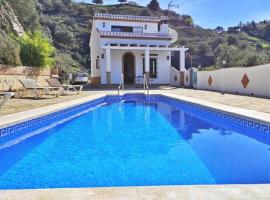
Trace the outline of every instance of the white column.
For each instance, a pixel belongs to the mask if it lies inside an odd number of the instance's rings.
[[[269,95],[268,95],[270,98],[270,79],[268,79],[269,85]],[[268,74],[270,73],[270,68],[268,69],[269,73]]]
[[[107,84],[111,84],[111,50],[112,49],[108,48],[106,50],[106,76]]]
[[[180,71],[183,72],[185,71],[185,50],[180,50]]]
[[[111,72],[111,50],[112,49],[108,48],[106,50],[106,72]]]
[[[150,50],[149,49],[145,49],[145,72],[147,79],[149,79],[150,65]]]
[[[185,51],[186,50],[182,49],[180,51],[180,69],[179,67],[180,71],[179,69],[180,73],[180,86],[184,86],[185,80]]]

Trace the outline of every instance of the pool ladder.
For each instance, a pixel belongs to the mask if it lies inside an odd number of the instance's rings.
[[[120,91],[121,89],[123,94],[124,92],[124,76],[122,73],[120,83],[118,89],[118,95],[120,95]]]
[[[144,94],[150,95],[149,94],[149,88],[146,74],[144,74]]]

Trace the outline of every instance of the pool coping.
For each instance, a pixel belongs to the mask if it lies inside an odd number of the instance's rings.
[[[182,186],[157,186],[135,187],[121,187],[99,188],[71,188],[47,189],[25,190],[0,190],[0,200],[18,200],[23,199],[28,200],[32,199],[39,200],[51,199],[56,200],[69,200],[73,199],[80,200],[166,200],[237,200],[252,200],[257,199],[264,200],[268,200],[270,196],[270,185],[264,184],[259,185],[212,185]]]
[[[7,115],[3,116],[0,117],[0,129],[6,127],[10,126],[29,120],[40,117],[46,115],[62,110],[69,108],[94,100],[105,97],[107,95],[105,94],[97,94],[89,96],[88,96],[64,102],[51,105],[39,108],[32,109],[20,112]]]

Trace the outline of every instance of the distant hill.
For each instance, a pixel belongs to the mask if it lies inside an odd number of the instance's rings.
[[[168,12],[165,10],[161,10],[154,13],[145,7],[134,4],[104,5],[95,5],[83,3],[76,3],[69,0],[0,0],[0,8],[5,9],[8,5],[12,11],[10,14],[10,18],[15,20],[16,15],[20,26],[26,31],[31,31],[42,30],[51,41],[57,50],[55,57],[55,65],[67,71],[71,71],[78,68],[90,69],[90,57],[89,41],[91,34],[92,18],[95,12],[103,13],[141,15],[151,16],[152,15],[169,15],[170,19],[170,26],[177,30],[179,37],[178,41],[173,45],[177,46],[184,45],[190,48],[189,53],[193,59],[193,66],[197,66],[208,67],[217,64],[217,49],[220,44],[235,45],[239,50],[245,49],[249,46],[255,47],[257,52],[268,52],[270,44],[270,39],[267,35],[268,22],[261,24],[256,24],[257,29],[254,29],[254,24],[245,26],[241,26],[241,29],[231,28],[229,32],[206,29],[200,27],[193,24],[192,17],[187,15],[180,15],[174,12]],[[14,32],[14,27],[12,28],[3,15],[3,10],[0,9],[0,39],[7,38],[10,32]],[[189,57],[187,57],[187,66],[191,65]]]

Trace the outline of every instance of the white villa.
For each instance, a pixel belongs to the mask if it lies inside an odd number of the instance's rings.
[[[173,40],[175,41],[168,25],[168,17],[164,16],[163,17],[122,15],[106,14],[95,14],[93,21],[91,39],[90,38],[91,60],[91,82],[94,84],[120,84],[122,75],[123,75],[125,84],[135,84],[136,79],[146,75],[147,79],[151,81],[151,84],[170,84],[171,52],[174,51],[180,51],[180,81],[182,85],[184,82],[185,60],[185,52],[189,49],[182,47],[171,47]]]

